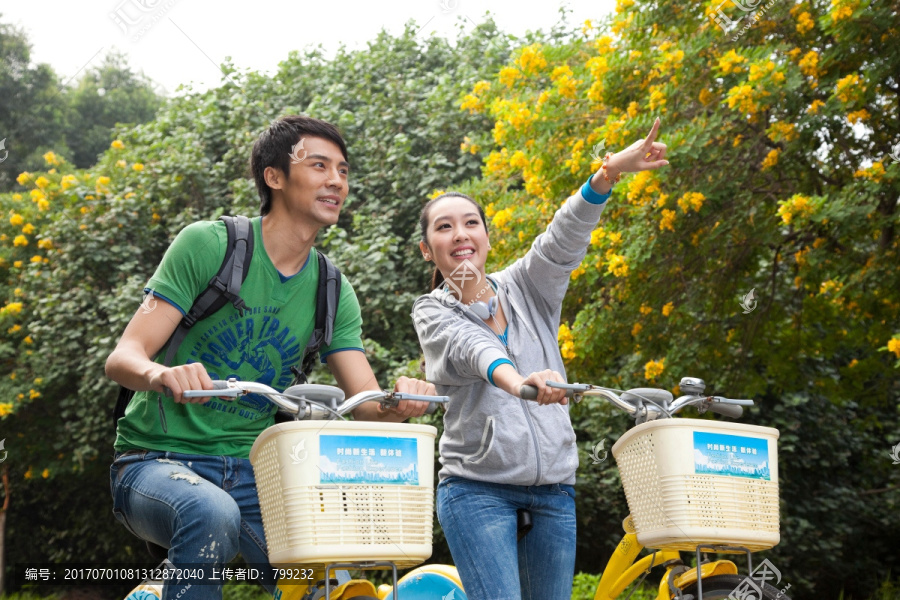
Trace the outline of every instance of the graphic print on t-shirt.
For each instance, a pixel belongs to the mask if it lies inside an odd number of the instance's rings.
[[[289,386],[293,379],[291,368],[299,363],[305,344],[289,331],[277,317],[280,307],[267,306],[246,309],[243,316],[236,314],[211,324],[191,348],[189,362],[203,362],[211,378],[224,380],[233,377],[247,381],[256,381],[281,390]],[[263,396],[251,394],[239,397],[231,406],[213,400],[203,405],[209,408],[238,414],[248,419],[266,418],[271,412],[272,405]]]

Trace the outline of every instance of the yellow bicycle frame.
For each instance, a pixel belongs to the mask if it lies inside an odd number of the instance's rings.
[[[670,560],[680,560],[680,551],[662,549],[635,562],[636,558],[644,548],[638,541],[629,515],[622,524],[626,532],[606,565],[593,600],[614,600],[643,573]],[[705,579],[713,575],[730,574],[737,574],[737,567],[730,561],[722,560],[701,565],[701,577]],[[697,578],[697,570],[692,568],[676,577],[673,584],[677,587],[682,588],[695,582]],[[670,600],[673,596],[668,586],[669,569],[667,569],[660,582],[657,600]]]

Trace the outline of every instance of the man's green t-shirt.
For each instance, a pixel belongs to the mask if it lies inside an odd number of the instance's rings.
[[[201,362],[212,379],[236,378],[240,380],[261,382],[279,390],[287,388],[293,379],[290,368],[298,365],[314,327],[315,303],[319,272],[315,248],[300,273],[286,279],[278,272],[265,251],[262,241],[261,217],[251,219],[254,232],[254,253],[240,294],[247,307],[243,315],[230,303],[208,318],[195,324],[179,347],[173,365]],[[203,404],[177,404],[170,398],[162,397],[168,432],[161,429],[157,392],[137,392],[129,404],[124,417],[118,423],[115,447],[117,451],[144,449],[247,458],[252,445],[259,433],[274,422],[275,406],[259,395],[247,395],[231,401],[214,398]],[[156,297],[166,299],[185,313],[219,270],[225,255],[228,235],[223,221],[193,223],[181,231],[171,245],[147,286]],[[360,307],[353,288],[342,275],[341,295],[331,344],[320,349],[323,357],[331,352],[349,349],[362,350]]]

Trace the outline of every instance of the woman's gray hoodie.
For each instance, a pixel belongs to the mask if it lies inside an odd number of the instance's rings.
[[[498,286],[498,296],[508,323],[509,354],[495,333],[443,286],[415,300],[412,316],[425,357],[426,378],[435,384],[439,394],[451,396],[444,418],[444,432],[440,442],[441,464],[440,479],[457,475],[469,479],[524,486],[560,483],[574,484],[578,460],[574,434],[566,405],[542,405],[514,397],[488,382],[488,368],[499,359],[510,359],[522,376],[549,368],[566,375],[557,340],[562,303],[572,272],[583,261],[592,233],[607,203],[596,205],[585,201],[580,192],[566,200],[545,232],[537,237],[528,253],[508,268],[487,276]]]

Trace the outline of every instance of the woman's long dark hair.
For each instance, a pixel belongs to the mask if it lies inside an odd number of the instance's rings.
[[[426,203],[421,212],[419,221],[420,227],[421,239],[428,246],[428,239],[427,235],[431,209],[436,202],[449,197],[459,197],[470,201],[477,209],[486,232],[488,231],[485,212],[481,206],[472,198],[464,193],[452,191],[441,194]],[[432,274],[431,285],[431,290],[436,289],[442,285],[444,281],[444,276],[436,266]]]

